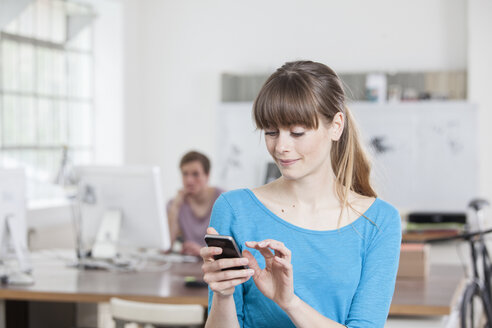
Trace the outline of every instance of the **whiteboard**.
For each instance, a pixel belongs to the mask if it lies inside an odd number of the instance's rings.
[[[469,200],[478,194],[477,110],[474,106],[465,102],[418,102],[393,104],[354,103],[349,106],[358,124],[361,138],[372,160],[372,181],[379,196],[402,210],[415,211],[419,210],[458,211],[464,210]],[[267,161],[271,160],[265,146],[262,134],[255,130],[251,114],[252,103],[223,103],[219,109],[219,166],[219,183],[227,189],[251,188],[263,184]]]
[[[219,185],[228,190],[240,188],[253,188],[262,184],[268,161],[271,161],[271,157],[267,151],[261,131],[257,130],[253,122],[252,115],[252,103],[247,102],[243,103],[224,103],[219,107],[218,159]]]
[[[411,210],[465,211],[468,201],[478,195],[478,185],[477,111],[474,106],[465,102],[427,102],[419,103],[389,104],[380,106],[372,104],[353,104],[351,108],[358,123],[362,138],[369,151],[373,161],[373,179],[376,189],[382,197],[400,208]],[[377,137],[383,147],[373,146]]]

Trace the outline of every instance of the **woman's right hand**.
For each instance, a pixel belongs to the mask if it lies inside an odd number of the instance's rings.
[[[213,292],[225,296],[233,295],[236,286],[245,282],[254,274],[254,270],[250,269],[232,270],[228,270],[222,271],[222,269],[246,265],[248,264],[248,259],[244,257],[240,258],[227,258],[215,260],[213,256],[216,255],[221,254],[222,249],[218,247],[203,247],[200,251],[200,255],[205,263],[202,266],[202,270],[204,274],[203,278]],[[214,228],[210,227],[207,230],[207,234],[218,234]]]

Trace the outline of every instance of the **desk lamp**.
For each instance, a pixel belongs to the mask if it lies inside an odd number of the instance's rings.
[[[78,261],[85,257],[82,242],[81,216],[80,205],[77,199],[77,184],[78,180],[73,169],[73,164],[69,154],[67,145],[63,145],[61,149],[62,155],[59,169],[54,181],[55,184],[63,188],[65,196],[68,201],[71,208],[72,218],[74,229],[76,248],[76,255]]]

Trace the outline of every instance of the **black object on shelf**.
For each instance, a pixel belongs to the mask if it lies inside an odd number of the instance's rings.
[[[408,222],[415,223],[459,223],[466,224],[466,213],[459,212],[455,213],[443,212],[413,212],[408,215]]]

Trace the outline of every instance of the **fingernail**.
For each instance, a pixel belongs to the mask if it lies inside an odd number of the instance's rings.
[[[249,262],[247,258],[241,258],[240,261],[241,264],[247,264]]]
[[[258,245],[261,247],[265,247],[267,244],[267,242],[260,242]]]
[[[253,275],[255,273],[253,269],[248,269],[247,272],[248,275]]]

